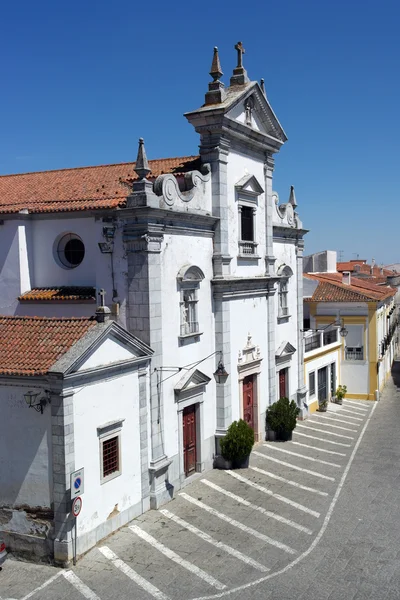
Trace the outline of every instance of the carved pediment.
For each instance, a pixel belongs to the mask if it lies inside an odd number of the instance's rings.
[[[186,372],[183,376],[178,382],[175,386],[175,393],[180,394],[185,391],[193,390],[201,388],[207,385],[212,379],[198,369],[193,369]]]
[[[257,196],[263,193],[265,191],[262,187],[255,176],[250,174],[247,174],[239,180],[235,185],[236,190],[243,193],[252,195]]]
[[[289,342],[288,341],[284,341],[279,347],[276,351],[275,355],[276,359],[289,358],[296,352],[296,348]]]

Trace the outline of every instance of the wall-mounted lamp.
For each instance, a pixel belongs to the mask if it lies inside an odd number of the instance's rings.
[[[40,396],[42,392],[35,392],[29,391],[24,394],[24,398],[28,406],[43,414],[43,409],[50,401],[49,393],[45,390],[45,396],[37,400],[39,396]]]
[[[340,336],[345,338],[348,334],[348,330],[346,328],[344,324],[344,320],[342,318],[338,318],[338,319],[322,328],[314,329],[304,329],[300,330],[303,332],[310,331],[319,332],[324,331],[330,327],[336,326],[340,326],[339,331]]]
[[[222,358],[222,351],[220,354],[220,359],[216,370],[213,375],[215,379],[218,384],[225,384],[229,376],[224,366]]]

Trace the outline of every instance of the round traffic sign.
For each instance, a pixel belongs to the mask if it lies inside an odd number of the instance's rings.
[[[82,507],[82,498],[78,496],[78,497],[75,498],[72,503],[72,512],[74,517],[77,517],[81,511]]]
[[[74,482],[74,488],[78,490],[80,488],[81,484],[81,478],[79,477],[77,477]]]

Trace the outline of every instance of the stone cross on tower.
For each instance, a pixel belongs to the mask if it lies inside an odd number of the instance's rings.
[[[103,307],[105,306],[105,297],[106,293],[104,289],[100,289],[99,293],[100,299],[100,306]]]
[[[235,45],[235,49],[237,50],[238,55],[238,59],[237,68],[243,68],[243,56],[242,56],[245,52],[245,50],[241,41],[240,41]]]
[[[233,71],[233,75],[230,80],[230,85],[232,86],[239,85],[243,85],[249,82],[249,77],[248,79],[247,73],[243,66],[243,55],[245,52],[242,42],[239,41],[234,47],[237,51],[237,67]]]

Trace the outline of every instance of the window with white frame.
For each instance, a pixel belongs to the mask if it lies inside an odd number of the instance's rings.
[[[364,360],[364,325],[345,325],[348,333],[345,339],[345,360]]]
[[[198,294],[201,282],[204,278],[204,274],[198,267],[189,265],[182,268],[178,274],[178,281],[180,289],[180,337],[193,336],[199,335],[200,331],[198,312]]]
[[[257,244],[255,240],[255,220],[256,208],[252,206],[248,206],[244,204],[239,204],[238,208],[239,210],[239,255],[255,255],[257,250]]]
[[[122,471],[121,450],[121,434],[123,419],[116,420],[118,421],[111,422],[97,428],[100,448],[100,480],[102,484],[121,475]]]
[[[309,373],[309,396],[311,397],[315,396],[315,371]]]
[[[289,279],[293,274],[292,269],[286,265],[282,265],[278,270],[278,274],[280,277],[278,284],[278,319],[285,318],[289,317],[289,305],[288,301],[289,289]]]

